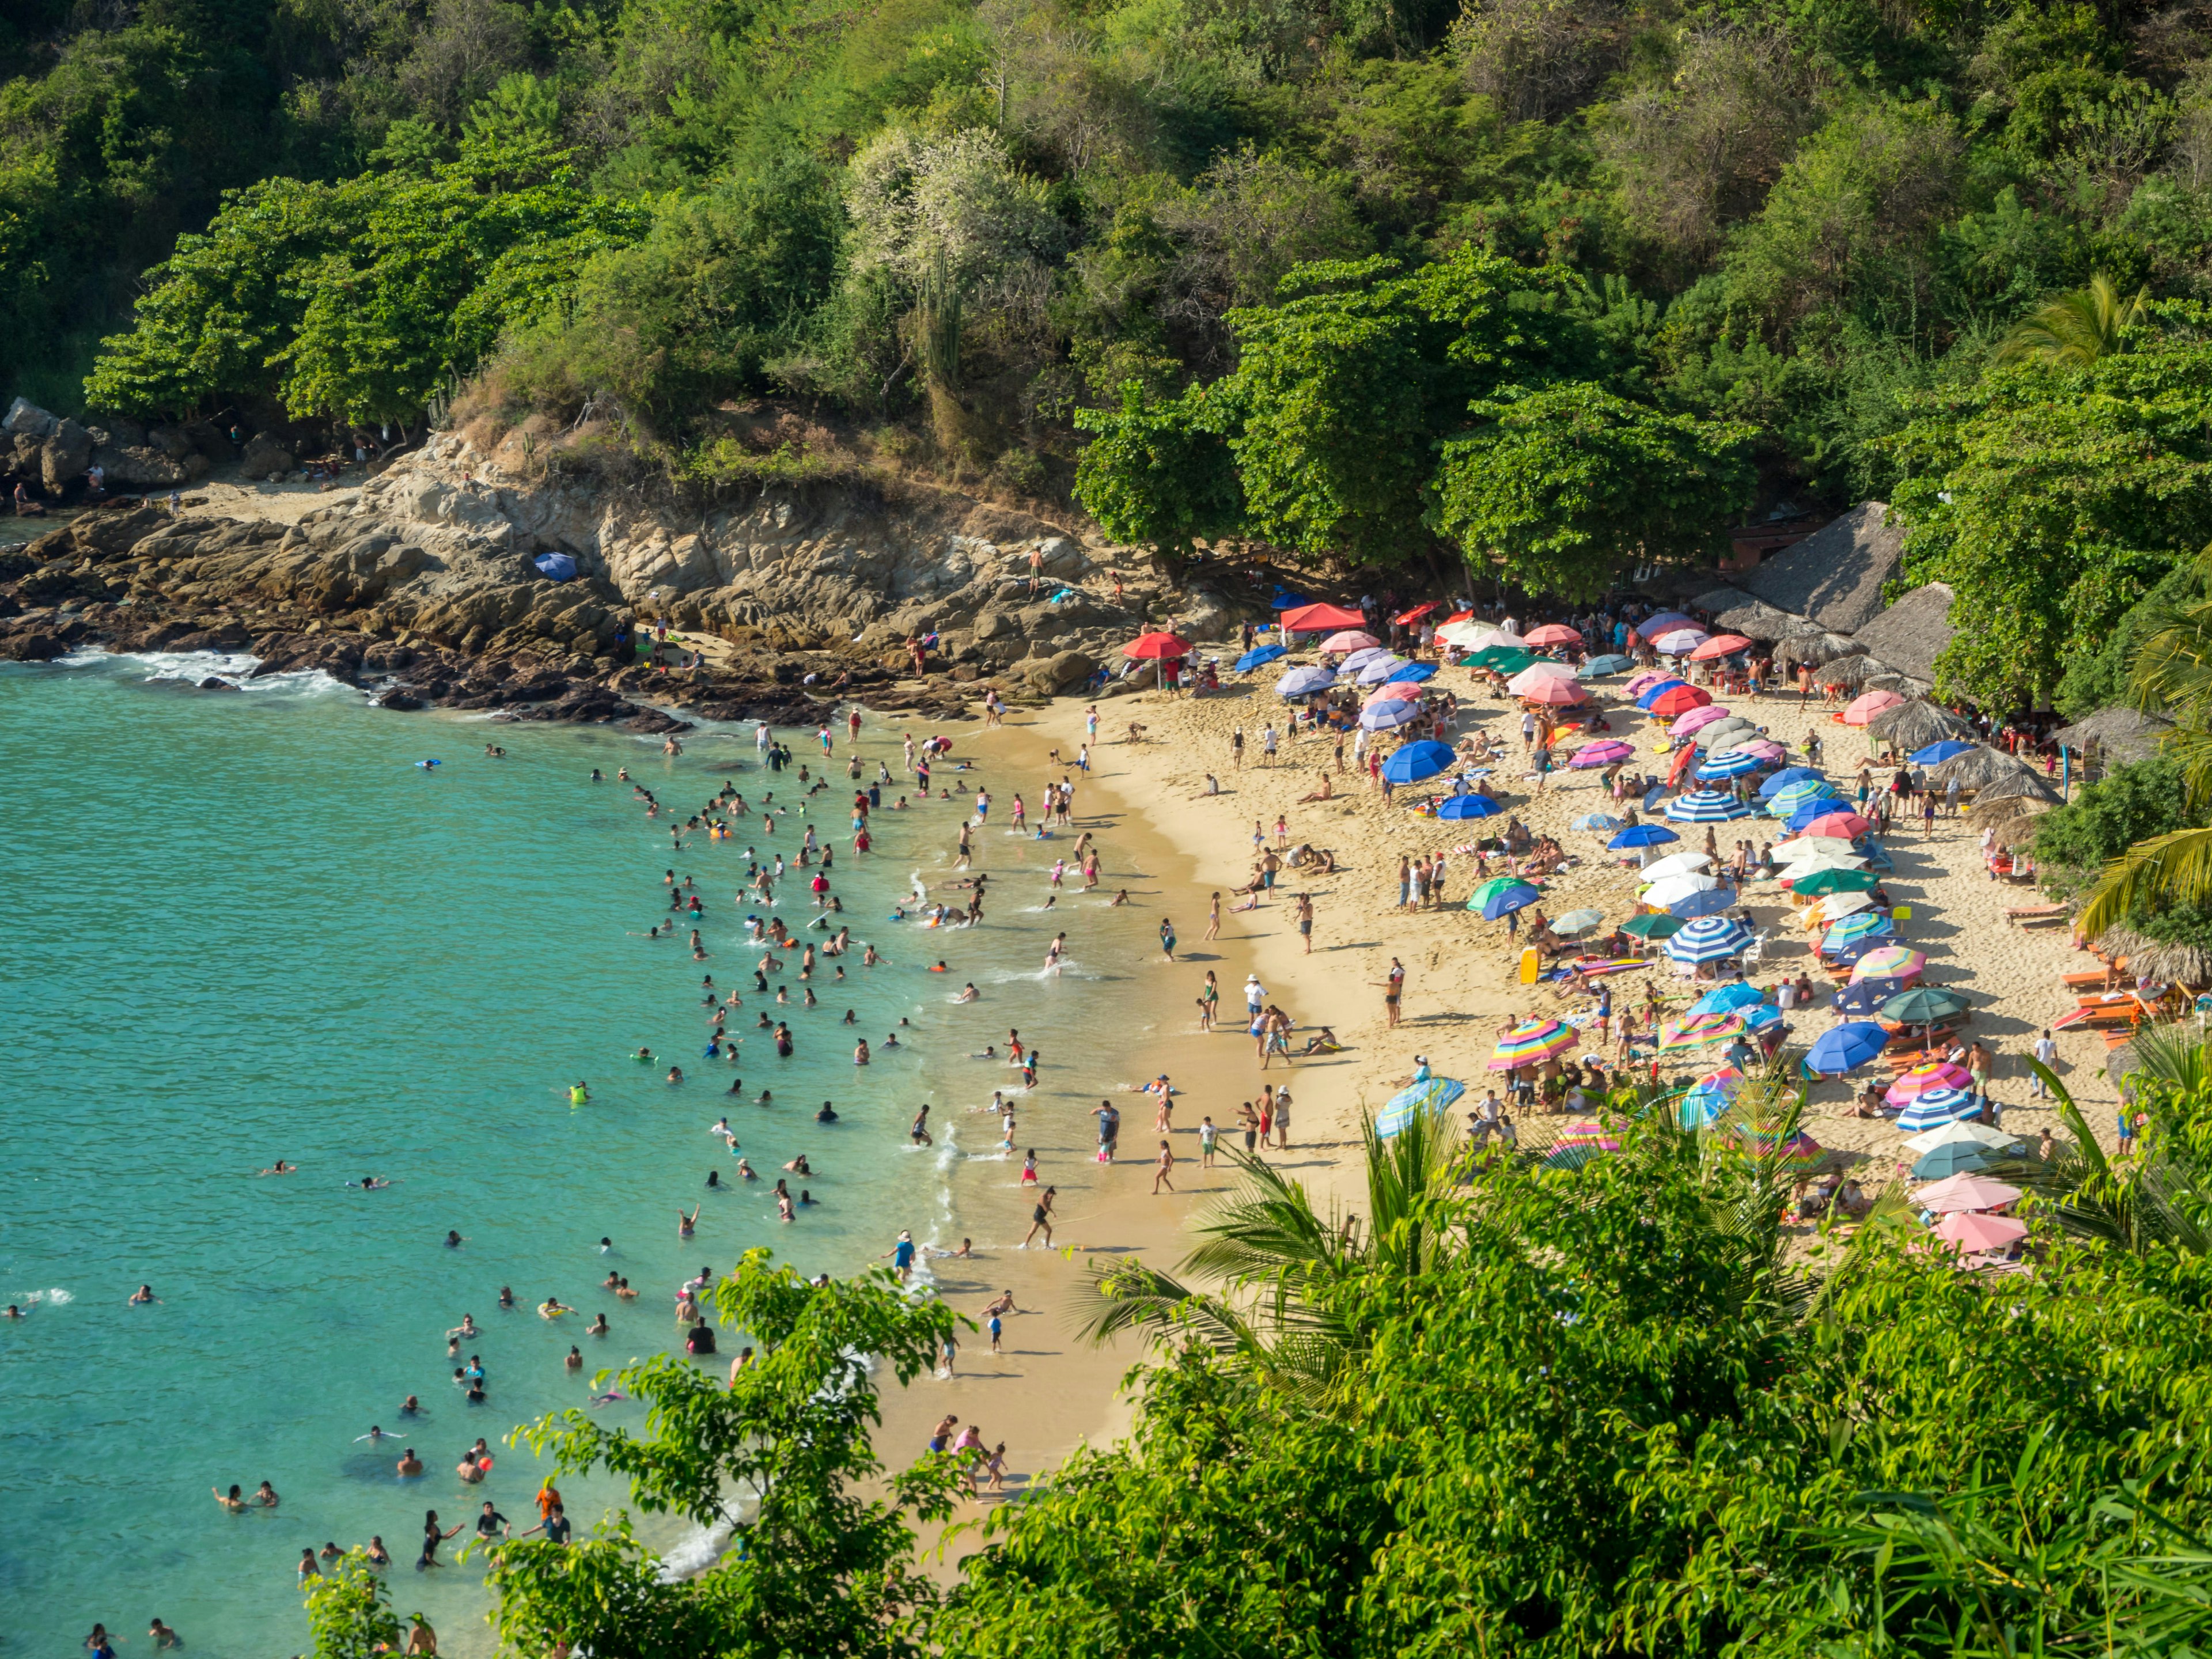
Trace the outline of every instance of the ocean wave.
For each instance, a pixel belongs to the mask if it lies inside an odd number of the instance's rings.
[[[137,665],[148,671],[140,678],[146,683],[173,681],[197,684],[211,678],[228,681],[241,690],[261,695],[325,695],[336,691],[366,696],[319,669],[289,671],[251,678],[261,659],[246,653],[209,651],[182,652],[115,652],[94,647],[73,651],[59,659],[59,665],[75,668],[98,668]]]

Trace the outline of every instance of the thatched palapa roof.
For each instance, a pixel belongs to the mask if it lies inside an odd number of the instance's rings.
[[[1962,788],[1975,791],[1978,799],[1991,798],[1992,793],[2033,793],[2039,788],[2047,792],[2047,787],[2024,763],[2002,751],[1983,744],[1932,769],[1927,775],[1929,783],[1944,789],[1955,780]],[[2024,779],[2028,781],[2026,788],[1996,789],[1996,785]]]
[[[1979,733],[1970,722],[1944,708],[1923,700],[1913,700],[1884,711],[1869,722],[1867,730],[1870,738],[1879,738],[1907,753],[1944,739],[1978,741]]]
[[[2021,772],[2006,777],[2001,777],[1978,790],[1978,799],[1993,799],[2017,797],[2053,805],[2061,804],[2060,794],[2045,779],[2032,769],[2023,769]]]
[[[1890,672],[1887,665],[1870,656],[1862,653],[1836,659],[1818,669],[1815,675],[1816,681],[1824,686],[1838,686],[1856,691],[1863,689],[1871,678],[1887,674]]]
[[[2148,758],[2156,751],[2162,735],[2172,728],[2171,721],[2131,708],[2115,705],[2097,711],[2054,734],[2057,741],[2079,752],[2095,745],[2113,762],[2130,762]]]
[[[1743,578],[1740,585],[1755,598],[1782,611],[1806,616],[1825,629],[1846,634],[1860,630],[1881,611],[1881,587],[1895,573],[1902,559],[1904,526],[1893,519],[1886,503],[1868,501],[1812,535],[1774,556]]]
[[[1820,632],[1818,626],[1803,617],[1781,611],[1735,587],[1722,587],[1698,595],[1692,602],[1693,607],[1711,616],[1714,632],[1735,633],[1758,641],[1771,643],[1798,635]]]
[[[1948,619],[1954,592],[1947,584],[1932,582],[1910,591],[1856,631],[1867,650],[1902,672],[1933,684],[1936,655],[1950,642],[1954,632]]]
[[[1816,629],[1811,632],[1786,636],[1778,647],[1774,659],[1778,667],[1791,672],[1801,664],[1808,664],[1817,668],[1843,658],[1865,653],[1865,647],[1854,639]]]
[[[2128,928],[2117,927],[2106,931],[2096,943],[2108,957],[2124,956],[2130,975],[2146,975],[2154,980],[2198,988],[2212,985],[2212,954],[2194,946],[2166,943]],[[2117,1050],[2110,1065],[2118,1066],[2120,1051]],[[2112,1073],[2117,1079],[2125,1073],[2117,1069]]]
[[[2001,795],[1977,799],[1967,810],[1966,816],[1970,824],[1979,829],[2015,819],[2039,816],[2040,810],[2047,804],[2027,795]]]

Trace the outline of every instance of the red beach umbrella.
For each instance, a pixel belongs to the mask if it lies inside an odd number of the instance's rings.
[[[1148,631],[1124,647],[1125,657],[1139,659],[1173,659],[1186,657],[1191,650],[1190,643],[1170,633]]]
[[[1729,655],[1749,648],[1753,642],[1747,637],[1733,635],[1721,635],[1708,640],[1689,653],[1691,660],[1705,660]]]
[[[1562,624],[1547,624],[1533,630],[1525,636],[1527,644],[1540,647],[1583,644],[1583,637],[1577,630]]]
[[[1562,677],[1547,676],[1537,684],[1516,694],[1523,702],[1550,706],[1570,707],[1582,704],[1590,701],[1589,695],[1575,679]]]
[[[1660,719],[1673,720],[1695,708],[1710,704],[1713,698],[1701,688],[1685,685],[1674,688],[1660,695],[1651,704],[1649,712]]]

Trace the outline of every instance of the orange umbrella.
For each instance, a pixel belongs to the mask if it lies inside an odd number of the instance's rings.
[[[1866,692],[1848,705],[1842,715],[1844,724],[1863,727],[1887,709],[1902,705],[1907,700],[1894,692],[1884,690]]]
[[[1695,708],[1711,704],[1712,699],[1709,693],[1699,688],[1682,684],[1663,693],[1652,702],[1648,712],[1662,719],[1672,720]]]
[[[1581,645],[1583,637],[1575,629],[1562,624],[1547,624],[1533,629],[1525,637],[1526,642],[1531,646]]]
[[[1518,695],[1523,702],[1552,706],[1576,706],[1589,702],[1589,695],[1575,679],[1562,677],[1548,676]]]
[[[1688,654],[1691,660],[1706,660],[1728,655],[1749,648],[1753,642],[1743,636],[1730,634],[1718,635],[1708,640]]]
[[[1180,659],[1187,656],[1191,649],[1190,643],[1170,633],[1148,631],[1124,647],[1124,656],[1136,659]]]

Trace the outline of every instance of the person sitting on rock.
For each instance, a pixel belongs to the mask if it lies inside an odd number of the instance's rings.
[[[44,516],[46,509],[43,501],[31,495],[25,483],[18,481],[14,492],[14,504],[15,514],[20,517]]]

